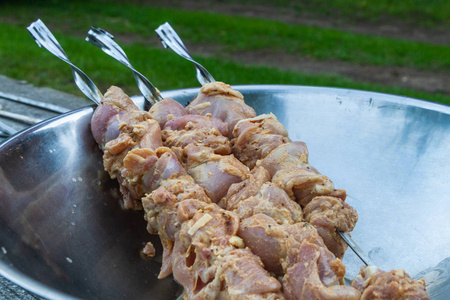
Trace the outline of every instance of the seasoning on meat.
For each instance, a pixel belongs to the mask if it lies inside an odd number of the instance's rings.
[[[414,281],[402,270],[384,272],[370,267],[363,269],[351,286],[344,286],[345,267],[341,261],[347,246],[335,231],[352,232],[357,220],[356,211],[345,202],[346,192],[335,188],[331,180],[317,171],[308,161],[308,150],[304,142],[290,141],[286,130],[273,114],[256,116],[255,111],[244,103],[242,95],[221,81],[203,85],[198,96],[186,109],[173,100],[166,99],[154,105],[149,112],[140,111],[119,88],[111,87],[94,113],[91,126],[94,137],[104,152],[104,164],[111,177],[119,181],[125,208],[136,209],[143,208],[148,232],[159,235],[163,248],[163,258],[159,278],[163,278],[171,274],[185,289],[185,297],[189,299],[361,299],[367,299],[380,294],[400,298],[417,296],[419,300],[428,298],[423,281]],[[143,252],[153,256],[154,248],[148,243]]]

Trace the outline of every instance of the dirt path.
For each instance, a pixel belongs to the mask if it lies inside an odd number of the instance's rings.
[[[294,71],[312,75],[325,74],[341,75],[358,82],[376,83],[385,86],[401,87],[406,88],[433,93],[439,93],[450,95],[450,74],[444,73],[421,71],[412,68],[402,67],[362,65],[339,61],[322,61],[304,57],[297,56],[285,53],[266,51],[253,51],[228,53],[218,45],[203,45],[190,43],[185,40],[186,45],[191,54],[200,55],[208,57],[220,57],[227,60],[233,61],[247,65],[258,65],[277,68],[283,70]],[[134,42],[138,42],[142,44],[155,45],[160,44],[159,38],[145,39],[137,35],[124,34],[116,34],[117,39],[126,44],[130,44]]]
[[[354,33],[367,34],[377,36],[382,36],[434,44],[450,44],[450,31],[442,29],[432,30],[423,27],[413,26],[391,19],[381,23],[362,22],[358,20],[357,24],[351,24],[347,21],[336,18],[335,19],[315,16],[307,13],[300,13],[288,7],[284,9],[260,5],[238,4],[216,1],[194,0],[165,0],[164,2],[152,0],[151,1],[131,0],[140,3],[145,3],[163,7],[175,7],[187,10],[197,10],[206,11],[229,15],[239,15],[247,17],[261,18],[279,21],[292,24],[298,24],[346,31]]]
[[[216,45],[195,45],[187,43],[190,53],[209,56],[219,56],[245,64],[254,64],[301,72],[307,74],[332,74],[341,75],[356,81],[374,83],[386,86],[391,86],[407,88],[434,93],[442,93],[450,96],[450,73],[427,72],[405,67],[385,67],[354,64],[340,61],[322,61],[278,52],[264,51],[259,51],[232,53],[227,53]],[[331,28],[356,33],[366,34],[436,44],[450,44],[450,34],[448,30],[431,30],[421,27],[416,27],[391,20],[387,23],[380,24],[366,23],[350,24],[341,20],[332,20],[315,16],[301,15],[287,9],[282,10],[260,5],[248,5],[232,4],[218,1],[188,0],[183,1],[167,0],[162,3],[148,0],[144,3],[165,7],[175,7],[187,10],[199,10],[231,15],[239,15],[248,17],[263,18],[294,24],[300,24],[325,28]],[[140,37],[124,37],[130,43]],[[143,0],[133,0],[142,4]]]

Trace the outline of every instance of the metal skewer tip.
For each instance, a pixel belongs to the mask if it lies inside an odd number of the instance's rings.
[[[371,260],[357,244],[353,240],[350,235],[346,232],[342,232],[338,230],[338,233],[352,250],[363,262],[366,266],[371,266],[375,265]]]

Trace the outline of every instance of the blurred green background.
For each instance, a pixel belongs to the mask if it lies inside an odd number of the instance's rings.
[[[37,86],[45,86],[82,96],[75,85],[69,67],[46,50],[38,47],[26,29],[29,24],[39,18],[50,28],[72,62],[81,69],[104,91],[111,85],[119,86],[130,95],[139,94],[131,71],[83,39],[91,26],[101,27],[114,35],[116,41],[126,52],[133,66],[161,90],[199,86],[192,63],[184,60],[170,50],[164,49],[154,31],[162,23],[169,22],[179,34],[194,58],[209,70],[216,79],[231,84],[287,84],[341,87],[386,92],[450,104],[450,1],[438,0],[371,1],[367,0],[307,0],[290,1],[286,0],[239,1],[233,0],[211,1],[198,0],[178,1],[100,1],[19,1],[1,1],[0,8],[0,74],[29,82]]]

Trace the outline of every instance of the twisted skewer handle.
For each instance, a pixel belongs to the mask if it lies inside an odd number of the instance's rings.
[[[51,53],[63,61],[70,65],[74,78],[76,84],[83,94],[93,101],[98,104],[100,103],[102,98],[102,94],[90,78],[77,67],[71,63],[66,54],[56,39],[50,31],[42,21],[39,19],[31,24],[27,28],[28,30],[34,38],[39,47],[44,47]]]
[[[121,47],[113,40],[114,36],[104,30],[100,28],[95,27],[91,27],[87,34],[86,41],[87,41],[98,47],[110,56],[114,58],[132,70],[133,74],[138,85],[139,89],[146,100],[153,104],[163,99],[159,92],[151,82],[143,75],[136,70],[131,64],[127,56]]]
[[[196,75],[199,82],[203,85],[207,83],[215,82],[215,80],[209,72],[200,64],[193,59],[189,53],[186,47],[178,35],[169,23],[166,22],[160,26],[155,30],[159,37],[160,37],[161,41],[165,48],[169,47],[176,53],[187,60],[191,61],[195,65],[196,71]]]

